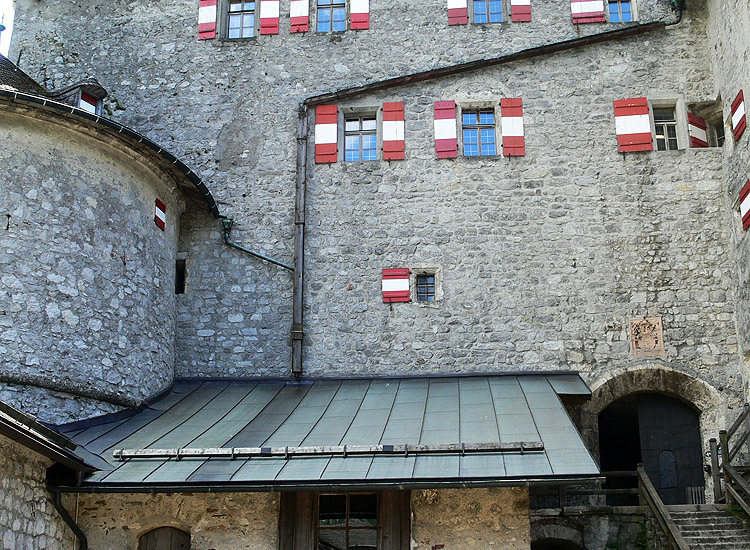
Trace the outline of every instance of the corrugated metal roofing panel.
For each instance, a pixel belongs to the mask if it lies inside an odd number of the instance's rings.
[[[199,385],[177,384],[173,391],[147,409],[131,417],[70,432],[105,447],[110,457],[113,448],[152,448],[277,447],[397,444],[417,445],[543,442],[544,451],[511,452],[491,451],[465,454],[428,454],[413,451],[409,454],[294,456],[239,458],[130,458],[125,461],[113,461],[116,470],[93,475],[85,483],[120,484],[220,484],[231,483],[303,486],[307,483],[364,480],[407,484],[410,479],[419,484],[427,480],[461,483],[473,480],[493,480],[596,475],[597,469],[554,389],[555,375],[513,376],[496,376],[359,380],[324,380],[306,383],[262,382],[212,382]],[[569,389],[579,385],[568,374],[560,385]]]

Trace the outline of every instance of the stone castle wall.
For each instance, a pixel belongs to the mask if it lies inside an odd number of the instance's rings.
[[[0,378],[3,399],[44,420],[60,422],[78,419],[114,409],[96,402],[119,404],[133,403],[169,386],[173,378],[175,309],[174,270],[179,220],[177,213],[184,208],[180,192],[142,158],[131,158],[122,144],[107,144],[87,136],[56,117],[9,108],[0,111],[0,139],[6,144],[0,153],[3,170],[0,176],[0,211],[4,217],[0,234],[0,326]],[[153,222],[155,197],[167,203],[168,227],[164,233]],[[40,399],[36,388],[66,393],[84,398],[58,407],[54,397]]]
[[[683,148],[687,140],[684,105],[715,98],[713,68],[707,56],[705,1],[690,2],[682,22],[668,30],[361,97],[338,106],[376,108],[386,101],[406,102],[406,161],[312,165],[309,176],[305,290],[305,370],[315,375],[578,369],[591,380],[611,368],[666,365],[733,392],[740,388],[727,211],[723,192],[723,152],[715,150],[618,154],[612,100],[640,96],[677,103]],[[506,53],[620,27],[616,25],[572,25],[568,1],[535,2],[531,23],[448,27],[444,2],[372,2],[370,30],[290,35],[287,2],[281,2],[281,34],[244,40],[197,40],[197,1],[181,0],[139,4],[135,11],[119,0],[89,8],[73,3],[18,1],[13,51],[23,50],[22,67],[51,87],[87,74],[96,75],[112,95],[106,106],[113,117],[166,144],[207,180],[224,213],[238,220],[233,239],[288,263],[292,261],[297,108],[305,97],[403,74]],[[176,374],[212,376],[288,375],[290,366],[291,274],[223,246],[216,221],[193,215],[186,217],[179,248],[188,257],[188,293],[178,300]],[[501,97],[524,98],[527,153],[521,158],[436,160],[431,109],[435,100],[452,99],[465,106],[496,106]],[[439,267],[444,295],[434,307],[381,303],[380,270],[389,267]],[[665,327],[666,358],[632,360],[629,351],[629,318],[661,316]],[[638,1],[639,22],[675,19],[669,1]]]

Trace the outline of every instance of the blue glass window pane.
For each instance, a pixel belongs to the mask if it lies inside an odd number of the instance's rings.
[[[366,161],[376,160],[377,156],[376,148],[377,144],[377,140],[375,135],[362,135],[363,160]]]
[[[327,9],[318,9],[317,28],[318,32],[327,32],[331,30],[330,23],[330,11]]]
[[[502,2],[498,0],[492,0],[489,2],[490,22],[503,22],[502,11]]]
[[[481,129],[481,139],[482,143],[494,143],[495,139],[495,134],[494,129]]]
[[[480,115],[480,123],[483,124],[493,124],[493,126],[495,122],[494,119],[494,113],[481,112]]]
[[[333,31],[342,31],[346,30],[346,17],[345,8],[334,8],[333,11]]]
[[[360,136],[346,136],[345,145],[345,161],[360,161]]]
[[[463,131],[464,147],[464,156],[479,156],[478,139],[478,131],[475,129],[467,129]]]
[[[318,0],[318,5],[321,6],[330,5],[332,2],[332,0]]]
[[[495,145],[496,144],[492,143],[487,144],[483,143],[481,146],[481,151],[482,149],[481,155],[483,156],[487,156],[496,155],[496,150]]]
[[[476,113],[466,113],[464,114],[463,115],[463,124],[466,125],[477,124],[477,120]]]
[[[475,1],[473,4],[474,19],[474,23],[488,23],[487,12],[487,6],[485,0]]]

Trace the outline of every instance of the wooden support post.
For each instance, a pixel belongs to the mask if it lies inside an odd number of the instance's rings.
[[[711,474],[713,485],[714,502],[717,503],[721,500],[722,496],[720,466],[718,452],[718,446],[716,438],[709,439],[711,458]]]
[[[745,414],[744,427],[746,433],[750,433],[750,415],[748,411],[750,407],[750,404],[746,403],[743,410],[744,414]],[[750,456],[750,438],[747,438],[745,441],[748,451]]]
[[[728,436],[726,430],[720,430],[719,437],[720,446],[722,457],[721,462],[722,466],[729,462],[729,453]],[[725,491],[727,505],[728,504],[733,504],[734,501],[729,490]],[[724,480],[725,486],[729,486],[731,484],[731,480],[724,469]]]
[[[559,506],[561,510],[564,510],[567,504],[567,485],[562,485],[557,488],[558,490]]]

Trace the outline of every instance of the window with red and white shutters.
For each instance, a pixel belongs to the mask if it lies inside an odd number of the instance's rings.
[[[260,0],[260,34],[279,34],[279,0]]]
[[[501,127],[502,135],[503,155],[508,156],[525,156],[525,141],[523,119],[522,98],[501,98]]]
[[[511,20],[514,22],[527,22],[531,21],[531,11],[530,0],[511,0],[510,4],[511,6]]]
[[[383,103],[383,160],[403,160],[405,157],[405,129],[404,102]]]
[[[216,34],[217,8],[217,0],[200,0],[199,7],[199,15],[198,19],[199,27],[199,39],[211,39],[215,38]]]
[[[614,100],[616,132],[620,152],[653,151],[653,146],[648,101],[645,97]]]
[[[692,113],[688,113],[688,126],[690,138],[690,143],[692,148],[704,148],[708,147],[707,125],[704,119]]]
[[[739,195],[740,205],[740,213],[742,218],[743,230],[747,230],[750,225],[750,180],[748,180],[741,190]]]
[[[453,158],[457,157],[457,148],[458,150],[456,123],[456,110],[455,101],[436,101],[434,104],[434,130],[437,158]]]
[[[575,24],[585,23],[606,22],[604,0],[571,0],[571,9],[573,21]]]
[[[350,28],[356,30],[363,30],[369,28],[369,13],[370,9],[369,0],[350,0]]]
[[[337,163],[338,123],[338,114],[337,105],[318,105],[316,109],[315,138],[315,163]]]
[[[410,302],[410,290],[409,281],[410,271],[407,267],[403,269],[382,269],[382,291],[384,303],[399,302]]]
[[[468,24],[468,7],[467,0],[447,0],[448,13],[449,25],[459,25]]]
[[[305,32],[309,32],[309,0],[290,0],[290,11],[291,31],[292,33]]]
[[[735,141],[739,140],[746,127],[746,115],[743,91],[741,89],[738,95],[732,104],[731,108],[732,118],[731,116],[734,139]]]

